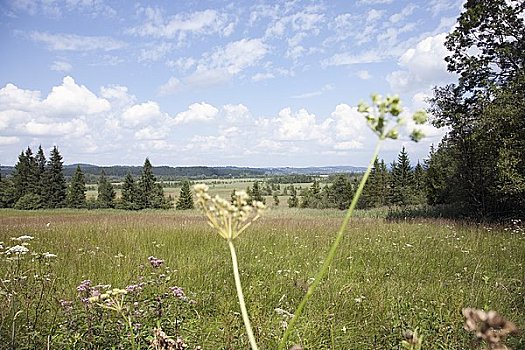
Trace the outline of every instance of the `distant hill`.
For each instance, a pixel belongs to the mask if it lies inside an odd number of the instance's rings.
[[[188,167],[154,166],[152,170],[155,176],[163,180],[175,180],[183,178],[190,178],[194,179],[205,178],[225,178],[256,177],[297,174],[306,175],[315,175],[341,173],[355,173],[363,172],[367,169],[363,167],[345,166],[305,167],[300,168],[288,167],[255,168],[247,167],[232,167],[234,166],[220,167],[194,166]],[[89,175],[98,176],[103,169],[107,176],[111,178],[123,178],[128,172],[136,177],[140,176],[142,170],[142,166],[123,166],[119,165],[111,166],[100,166],[89,164],[70,164],[64,166],[64,175],[68,177],[72,176],[77,166],[80,166],[84,174]],[[14,167],[10,166],[1,166],[0,169],[2,176],[11,175]]]

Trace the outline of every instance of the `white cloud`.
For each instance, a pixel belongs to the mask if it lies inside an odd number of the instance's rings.
[[[183,124],[193,122],[207,122],[213,120],[216,116],[218,114],[219,110],[213,106],[204,102],[199,103],[194,103],[189,106],[187,111],[181,112],[177,114],[173,121],[175,125],[179,124]]]
[[[173,94],[181,89],[182,84],[181,83],[177,78],[173,77],[171,77],[168,81],[159,88],[159,93],[162,95],[168,95]]]
[[[397,23],[412,15],[412,14],[417,7],[417,6],[413,4],[408,4],[410,5],[405,6],[401,11],[392,15],[391,15],[389,19],[391,23]]]
[[[67,72],[71,71],[73,67],[72,66],[70,63],[63,61],[54,61],[50,68],[51,70],[56,71],[63,72]]]
[[[194,58],[189,57],[183,58],[182,57],[175,60],[168,60],[166,64],[171,68],[177,68],[183,71],[186,71],[193,67],[197,62]]]
[[[292,113],[291,108],[284,108],[278,113],[278,117],[275,121],[277,125],[277,129],[276,134],[279,141],[304,141],[317,140],[320,142],[326,142],[327,138],[327,130],[332,122],[331,118],[326,120],[320,124],[317,123],[315,115],[308,113],[306,109],[301,109],[296,113]]]
[[[275,77],[276,76],[272,73],[268,72],[264,73],[257,73],[253,76],[251,77],[252,81],[257,82],[259,81],[271,79]]]
[[[400,58],[398,63],[404,69],[390,73],[386,78],[389,83],[392,90],[397,92],[416,91],[429,88],[433,86],[450,80],[452,75],[447,72],[446,63],[443,58],[449,54],[444,44],[447,33],[443,33],[426,38],[421,41],[413,48],[408,49]]]
[[[164,19],[162,12],[158,9],[148,7],[140,10],[146,17],[145,22],[140,26],[130,29],[129,32],[140,36],[151,36],[159,38],[165,38],[170,39],[175,38],[184,39],[186,35],[190,33],[195,34],[211,34],[223,31],[227,34],[232,29],[228,27],[227,15],[211,9],[189,13],[180,13],[168,19]]]
[[[56,34],[52,34],[44,32],[31,32],[30,37],[33,41],[45,44],[49,50],[58,51],[94,51],[96,50],[109,51],[121,49],[125,47],[126,43],[109,37],[101,36],[82,36],[74,34],[68,34],[62,33]]]
[[[359,54],[355,54],[350,52],[335,54],[330,59],[326,59],[321,62],[323,66],[332,66],[351,65],[367,63],[374,63],[379,62],[383,59],[382,54],[375,51],[369,51]]]
[[[140,50],[140,53],[138,58],[139,62],[154,62],[164,58],[167,54],[173,50],[173,44],[166,42],[156,43],[148,45],[148,47]]]
[[[372,77],[368,70],[360,70],[356,72],[356,76],[363,80],[368,80]]]
[[[165,128],[156,128],[149,126],[146,127],[141,129],[137,131],[136,131],[134,135],[137,140],[158,140],[163,139],[166,137],[167,133],[167,129]]]
[[[244,120],[246,120],[250,115],[249,109],[244,105],[242,104],[233,105],[235,104],[227,104],[222,107],[223,110],[225,115],[226,121],[232,123]]]
[[[161,111],[158,103],[151,101],[143,103],[134,105],[129,108],[125,110],[121,117],[123,121],[125,126],[131,125],[132,127],[149,122],[153,120],[157,120],[162,119],[165,115]]]
[[[336,138],[340,140],[351,141],[362,141],[366,138],[368,129],[366,122],[361,113],[358,112],[357,107],[352,107],[346,104],[338,104],[331,116],[335,121]]]
[[[31,135],[40,136],[67,136],[78,137],[82,136],[87,133],[89,129],[87,123],[80,119],[74,119],[69,121],[63,122],[44,122],[30,121],[24,125],[24,131]]]
[[[54,87],[51,92],[43,102],[43,106],[49,108],[52,113],[56,113],[58,115],[79,115],[94,114],[108,111],[111,107],[108,101],[102,98],[99,98],[83,85],[77,85],[72,77],[66,76],[63,80],[62,85]]]
[[[362,149],[363,147],[363,143],[359,141],[353,140],[351,141],[345,141],[336,143],[333,148],[336,150],[347,150]]]
[[[304,93],[296,95],[291,96],[291,98],[298,99],[310,98],[313,97],[322,95],[325,92],[333,90],[333,86],[329,84],[326,84],[318,90],[311,92]]]
[[[9,145],[18,143],[21,140],[17,137],[13,136],[0,136],[0,145]]]
[[[185,78],[185,83],[190,86],[197,87],[204,87],[219,84],[227,81],[247,68],[253,66],[261,60],[266,54],[268,49],[261,39],[241,39],[241,40],[229,43],[224,47],[219,48],[210,54],[205,55],[199,62],[194,73]]]
[[[5,110],[14,109],[18,110],[27,111],[35,109],[40,103],[40,92],[37,91],[25,90],[19,88],[13,84],[8,83],[4,88],[0,89],[0,110]]]

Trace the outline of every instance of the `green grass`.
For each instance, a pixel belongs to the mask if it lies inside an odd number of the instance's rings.
[[[309,304],[291,340],[309,349],[397,349],[404,330],[418,327],[425,338],[424,347],[431,349],[466,349],[470,343],[470,336],[462,328],[461,308],[468,306],[496,310],[525,329],[525,235],[522,231],[438,221],[389,222],[382,219],[358,218],[352,221],[328,275]],[[139,276],[152,273],[146,258],[151,255],[164,259],[171,272],[171,283],[184,288],[198,303],[186,314],[180,316],[179,333],[193,347],[199,345],[206,349],[243,349],[248,347],[237,301],[227,244],[207,224],[197,211],[158,211],[130,212],[111,210],[80,211],[64,210],[27,212],[3,209],[0,213],[0,241],[10,246],[10,238],[26,234],[34,236],[30,249],[41,252],[48,251],[59,255],[52,267],[58,278],[50,306],[58,308],[58,299],[76,299],[76,286],[84,279],[121,288],[136,282]],[[315,274],[339,226],[344,213],[334,210],[289,209],[282,206],[268,213],[235,241],[247,306],[260,349],[274,349],[282,335],[285,318],[274,310],[280,308],[292,313],[302,297],[309,280]],[[10,316],[4,312],[0,330],[0,339],[10,339]],[[42,316],[42,334],[49,333],[52,311]],[[12,267],[0,256],[0,279]],[[513,348],[525,348],[525,340],[514,338]],[[6,303],[6,296],[0,293],[0,310]]]

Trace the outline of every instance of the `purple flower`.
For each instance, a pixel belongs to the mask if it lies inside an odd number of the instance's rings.
[[[133,285],[128,285],[125,289],[126,291],[131,293],[134,292],[138,292],[142,290],[144,285],[144,284],[142,281],[141,283]]]
[[[71,311],[73,308],[73,301],[69,301],[61,299],[59,302],[62,308],[66,311]]]
[[[183,300],[186,300],[186,297],[182,288],[177,286],[176,286],[168,288],[170,289],[170,290],[176,298]]]
[[[90,291],[91,287],[91,280],[83,280],[79,286],[77,286],[77,290],[79,293],[86,292]]]
[[[153,268],[159,268],[164,262],[164,260],[156,258],[157,257],[151,256],[147,258]]]

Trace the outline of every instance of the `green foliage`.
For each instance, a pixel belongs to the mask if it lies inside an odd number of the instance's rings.
[[[288,207],[292,208],[300,206],[299,205],[299,199],[297,195],[297,192],[294,186],[290,184],[289,189],[289,195],[290,195],[287,201],[288,203]]]
[[[113,186],[107,179],[105,172],[102,170],[99,178],[98,187],[97,203],[99,208],[111,208],[115,207],[115,203],[116,193]]]
[[[521,1],[492,0],[488,1],[468,1],[455,29],[447,38],[446,45],[452,54],[446,58],[449,71],[459,74],[458,83],[435,89],[432,105],[435,126],[448,126],[449,132],[432,157],[438,157],[435,161],[431,160],[429,170],[432,174],[431,202],[441,202],[466,205],[470,216],[487,217],[523,216],[525,192],[523,181],[525,177],[525,167],[523,163],[525,128],[523,115],[525,86],[524,70],[525,56],[525,26],[524,19],[525,7]]]
[[[254,201],[258,201],[264,203],[265,203],[265,198],[262,194],[262,192],[260,188],[259,181],[255,181],[253,184],[251,191],[251,195],[248,196]]]
[[[68,207],[73,208],[86,208],[86,189],[84,175],[80,167],[81,166],[77,166],[76,170],[71,180],[68,191],[67,200]]]
[[[33,193],[27,193],[18,199],[14,206],[14,209],[21,210],[33,210],[42,209],[43,207],[42,201],[41,197],[37,194]]]
[[[177,210],[181,210],[194,209],[194,205],[193,196],[190,187],[190,182],[188,181],[184,181],[182,185],[179,198],[176,204],[176,208]]]
[[[63,165],[62,158],[56,145],[51,152],[49,161],[48,161],[46,169],[43,175],[43,184],[42,199],[46,208],[60,208],[66,206],[67,191],[67,187],[63,171]]]
[[[131,210],[135,210],[139,209],[138,200],[138,189],[136,184],[131,174],[127,173],[122,186],[122,190],[121,197],[120,201],[118,205],[119,208]]]
[[[392,183],[391,198],[391,203],[398,205],[405,205],[413,203],[414,191],[414,176],[408,155],[404,147],[403,147],[398,157],[397,162],[394,162],[392,166],[392,174],[391,179]]]

